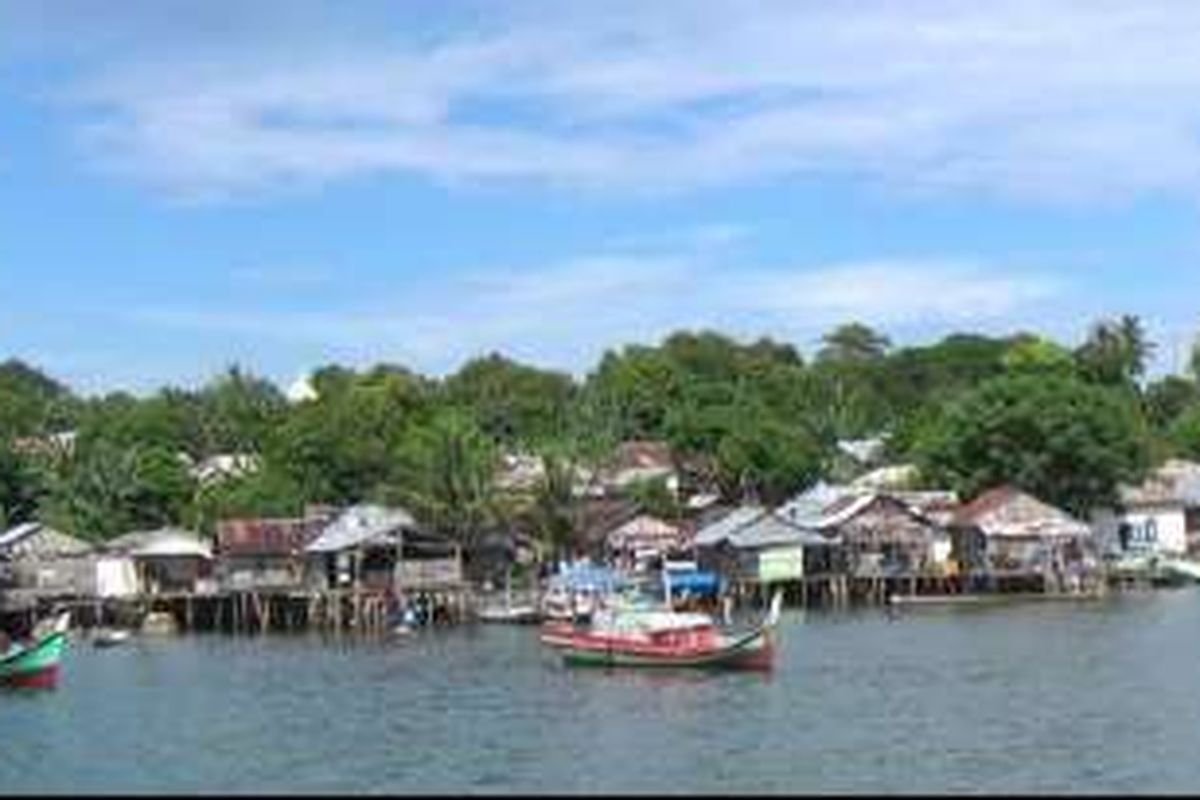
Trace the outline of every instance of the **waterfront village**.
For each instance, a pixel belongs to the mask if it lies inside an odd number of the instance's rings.
[[[1120,503],[1083,520],[1011,486],[995,486],[967,499],[949,491],[914,489],[915,466],[883,463],[880,438],[837,443],[852,477],[841,483],[819,482],[779,505],[725,504],[711,487],[696,486],[666,442],[625,441],[597,474],[580,475],[574,491],[580,496],[579,547],[570,561],[549,559],[534,538],[519,530],[489,530],[468,547],[427,530],[404,507],[364,504],[341,508],[313,507],[297,518],[220,519],[212,539],[178,528],[132,531],[94,546],[33,520],[0,533],[0,609],[7,621],[31,621],[55,608],[72,610],[73,624],[86,630],[120,626],[159,631],[390,631],[401,621],[420,626],[477,621],[488,607],[526,603],[544,613],[554,595],[576,604],[614,576],[658,586],[676,607],[722,601],[755,608],[776,588],[790,607],[829,607],[992,597],[1093,597],[1115,589],[1195,582],[1193,555],[1200,547],[1200,464],[1170,458],[1139,484],[1120,486]],[[496,481],[505,492],[526,492],[545,470],[539,457],[508,453]],[[647,479],[661,481],[677,499],[678,520],[650,515],[626,489]],[[254,469],[254,458],[226,454],[195,467],[206,482]]]

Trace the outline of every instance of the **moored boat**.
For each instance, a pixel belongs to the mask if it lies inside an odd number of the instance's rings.
[[[130,641],[132,637],[132,633],[128,630],[122,629],[110,629],[98,629],[93,635],[93,647],[106,648],[118,646],[126,643]]]
[[[49,621],[42,633],[30,644],[15,643],[0,655],[0,687],[52,688],[56,686],[61,659],[67,645],[67,632],[69,625],[69,612],[64,612]]]
[[[749,631],[739,633],[720,630],[710,615],[648,608],[604,609],[595,616],[591,625],[585,628],[569,628],[564,625],[544,626],[541,638],[543,643],[556,648],[568,665],[651,667],[693,667],[767,669],[772,667],[774,654],[774,630],[778,622],[783,596],[777,593],[772,599],[769,612],[759,626]]]
[[[543,611],[536,603],[525,601],[515,602],[511,585],[511,578],[506,576],[503,602],[489,602],[476,610],[476,616],[481,622],[507,624],[535,624],[541,621],[543,617]]]
[[[542,613],[536,606],[525,604],[527,605],[517,605],[487,606],[479,609],[476,613],[480,621],[490,623],[517,624],[535,624],[541,621]]]
[[[141,625],[142,634],[170,636],[179,632],[179,625],[173,614],[169,612],[154,611],[146,614]]]
[[[1159,565],[1160,571],[1169,577],[1181,582],[1191,583],[1200,581],[1200,563],[1189,559],[1181,558],[1169,558],[1160,560]]]

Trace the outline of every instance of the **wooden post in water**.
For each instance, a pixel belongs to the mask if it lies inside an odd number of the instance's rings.
[[[270,595],[265,596],[255,593],[255,597],[260,626],[260,633],[264,633],[268,632],[270,623]]]

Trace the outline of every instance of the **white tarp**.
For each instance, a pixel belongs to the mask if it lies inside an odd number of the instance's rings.
[[[101,558],[96,563],[97,594],[101,597],[125,597],[137,595],[137,576],[133,562],[126,558]]]

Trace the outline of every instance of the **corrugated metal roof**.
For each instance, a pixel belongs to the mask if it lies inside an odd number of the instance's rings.
[[[311,553],[335,552],[359,546],[381,544],[394,544],[401,540],[403,530],[416,529],[417,523],[408,511],[402,508],[366,504],[351,507],[339,515],[304,551]]]
[[[1126,506],[1171,505],[1182,505],[1186,507],[1200,506],[1200,464],[1178,459],[1171,459],[1152,472],[1140,485],[1134,486],[1124,485],[1119,490],[1121,503]]]
[[[730,543],[735,547],[751,549],[784,544],[801,545],[826,545],[838,543],[835,538],[824,536],[814,531],[802,528],[773,513],[767,513],[735,531],[729,538]]]
[[[221,552],[234,555],[285,555],[299,552],[319,535],[330,520],[327,516],[283,519],[244,519],[222,520],[217,527],[217,541]]]
[[[151,532],[145,531],[134,531],[109,539],[101,544],[101,549],[106,552],[121,554],[127,554],[143,545],[149,539]]]
[[[756,520],[767,512],[760,506],[745,505],[735,509],[725,516],[699,530],[696,535],[694,541],[697,546],[714,546],[729,538],[738,530]]]
[[[28,522],[17,525],[0,535],[0,549],[7,549],[41,529],[41,524],[37,522]]]
[[[186,557],[191,556],[212,559],[212,546],[192,532],[179,529],[165,528],[155,531],[147,532],[141,544],[131,550],[130,554],[135,557]]]
[[[953,525],[960,527],[976,527],[987,536],[1008,537],[1082,537],[1091,535],[1091,528],[1064,511],[1041,501],[1030,495],[1007,485],[986,491],[955,514]]]
[[[948,521],[949,513],[958,507],[958,497],[953,491],[927,490],[875,490],[855,485],[835,485],[818,482],[814,486],[783,504],[776,513],[799,527],[818,529],[838,524],[856,514],[878,496],[891,497],[910,507],[916,513],[943,521]]]
[[[43,557],[77,555],[90,552],[93,548],[90,544],[82,540],[60,532],[38,522],[27,522],[0,534],[0,551],[14,558],[29,556]]]
[[[679,542],[683,537],[683,532],[679,527],[652,516],[643,514],[636,517],[611,531],[607,538],[610,545],[616,547],[624,547],[634,543],[647,542]]]
[[[822,529],[835,527],[851,519],[875,501],[880,495],[868,492],[860,495],[845,495],[827,507],[812,527]]]
[[[845,498],[862,495],[862,490],[849,486],[828,484],[821,481],[782,505],[777,512],[781,517],[800,527],[813,528],[820,527],[830,508]]]

